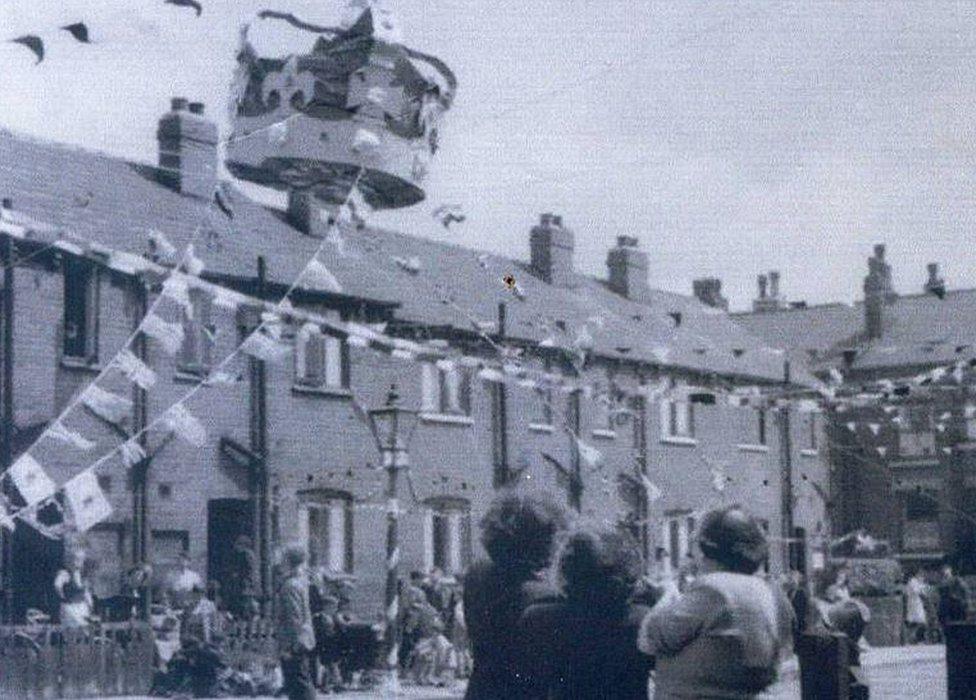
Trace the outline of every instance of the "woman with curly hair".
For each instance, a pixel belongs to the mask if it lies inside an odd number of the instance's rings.
[[[790,652],[792,644],[793,612],[784,594],[755,574],[767,557],[768,545],[759,523],[738,505],[710,511],[703,519],[697,541],[702,555],[700,574],[686,591],[655,606],[642,623],[638,639],[639,646],[645,653],[656,656],[655,700],[676,700],[680,698],[753,698],[776,680],[780,662]]]
[[[521,625],[526,646],[530,651],[525,660],[528,676],[536,696],[553,700],[601,700],[610,697],[620,700],[646,700],[653,659],[637,648],[637,635],[642,619],[650,612],[649,608],[631,602],[640,573],[640,558],[636,543],[620,534],[579,532],[571,536],[562,550],[558,566],[564,595],[560,600],[532,604],[523,615]]]
[[[541,576],[550,563],[556,537],[566,527],[563,511],[549,501],[530,495],[508,493],[496,499],[482,520],[482,543],[490,559],[473,564],[464,580],[464,617],[467,623],[474,666],[465,697],[469,700],[506,698],[516,700],[532,697],[521,666],[526,650],[519,637],[518,622],[524,610],[534,602],[555,596],[555,590]]]

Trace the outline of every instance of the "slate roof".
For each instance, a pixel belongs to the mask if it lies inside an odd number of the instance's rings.
[[[942,300],[932,294],[904,295],[885,307],[882,336],[879,340],[868,341],[863,335],[864,317],[863,301],[850,306],[837,304],[772,312],[733,314],[733,318],[744,328],[773,346],[809,356],[810,349],[817,352],[814,369],[840,364],[843,349],[853,348],[857,351],[850,369],[875,370],[924,367],[947,364],[976,356],[976,289],[950,290]]]
[[[632,359],[752,380],[782,380],[783,356],[736,324],[728,315],[705,306],[693,298],[653,290],[648,305],[634,303],[611,292],[602,281],[579,276],[575,288],[551,287],[531,274],[526,263],[387,230],[343,230],[344,253],[328,242],[319,257],[339,281],[344,295],[396,304],[395,317],[406,321],[471,329],[471,319],[488,322],[496,320],[498,303],[507,302],[507,335],[535,342],[552,337],[558,345],[570,345],[584,324],[594,339],[594,351],[605,356]],[[0,132],[0,196],[12,198],[16,211],[113,249],[142,254],[148,250],[148,230],[159,230],[181,251],[201,226],[195,247],[208,272],[246,279],[255,277],[257,255],[265,256],[268,280],[290,286],[322,242],[289,226],[282,213],[257,204],[232,188],[227,192],[235,216],[229,218],[208,203],[176,193],[158,183],[155,168],[100,154]],[[525,301],[518,301],[501,280],[511,272],[525,293]],[[394,259],[418,258],[422,268],[414,274],[403,269]],[[811,381],[811,377],[798,368],[794,381]],[[467,314],[441,301],[450,296]],[[681,323],[676,329],[671,312],[681,312]]]

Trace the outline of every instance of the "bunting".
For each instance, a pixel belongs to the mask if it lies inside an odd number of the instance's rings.
[[[84,451],[90,450],[95,446],[94,442],[84,437],[79,433],[69,430],[60,421],[55,421],[48,429],[46,434],[52,438],[64,443],[71,445],[77,449]]]
[[[142,389],[147,390],[151,389],[155,385],[156,379],[156,373],[144,363],[144,362],[128,349],[123,349],[116,357],[114,362],[123,374]]]
[[[143,447],[134,439],[130,439],[122,444],[119,448],[124,464],[130,468],[135,466],[145,460],[147,455]]]
[[[163,284],[162,295],[180,305],[185,311],[188,318],[193,318],[193,306],[189,296],[189,288],[187,282],[181,277],[174,274],[169,277]]]
[[[111,423],[118,424],[124,423],[132,410],[132,401],[102,389],[92,383],[84,392],[82,396],[82,403],[96,415]]]
[[[41,465],[30,454],[24,454],[13,463],[9,470],[10,477],[25,502],[29,506],[48,498],[56,492],[56,485],[48,476]]]
[[[288,346],[275,340],[262,332],[256,332],[251,334],[241,346],[241,350],[245,353],[259,360],[272,363],[277,363],[283,361],[288,354],[290,350]]]
[[[201,422],[194,416],[181,404],[175,404],[164,414],[164,422],[168,428],[181,438],[193,446],[199,448],[205,446],[207,437],[206,430]]]
[[[314,257],[307,266],[302,276],[302,278],[308,288],[336,293],[342,293],[343,289],[339,281],[329,269]]]
[[[90,470],[85,470],[66,483],[64,489],[66,499],[70,507],[76,529],[82,533],[87,531],[110,516],[112,512],[112,508],[101,489],[94,473]]]
[[[181,324],[171,323],[164,321],[153,313],[149,313],[143,319],[140,330],[146,335],[158,342],[169,355],[174,355],[181,349],[184,338],[184,332]]]

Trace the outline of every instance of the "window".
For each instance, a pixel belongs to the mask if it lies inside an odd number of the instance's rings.
[[[695,518],[687,513],[668,515],[663,524],[662,536],[663,540],[663,570],[666,575],[677,575],[682,566],[692,555],[693,539],[696,523]]]
[[[425,363],[422,370],[423,394],[423,411],[430,413],[461,415],[468,416],[471,412],[471,374],[464,368],[460,368],[449,362],[442,361],[436,364]]]
[[[425,566],[428,571],[438,568],[448,575],[460,575],[466,570],[471,558],[471,534],[470,509],[467,502],[459,499],[434,499],[429,502],[425,512],[424,533],[425,540],[424,547]]]
[[[63,357],[89,363],[97,361],[97,344],[99,293],[99,283],[97,270],[82,261],[67,257],[64,262],[64,314],[63,337]]]
[[[817,421],[816,414],[812,412],[807,414],[804,420],[804,449],[811,451],[818,451]]]
[[[121,524],[103,522],[96,525],[86,533],[85,537],[89,560],[97,562],[98,566],[93,575],[92,585],[94,594],[100,597],[108,597],[118,594],[123,572],[123,563],[125,559],[125,530]]]
[[[353,569],[353,506],[351,497],[347,494],[323,491],[300,495],[298,531],[298,538],[307,548],[309,567],[324,567],[335,572],[351,573]]]
[[[767,413],[766,409],[761,408],[756,410],[757,420],[757,440],[756,444],[761,445],[767,445]]]
[[[553,391],[551,387],[547,385],[541,386],[535,389],[538,411],[537,411],[535,424],[545,426],[553,426]]]
[[[911,457],[934,455],[935,447],[931,407],[927,405],[912,405],[899,408],[899,455]]]
[[[179,368],[181,372],[199,376],[206,374],[211,367],[213,340],[215,329],[212,320],[212,298],[201,289],[190,289],[188,293],[192,309],[192,315],[185,308],[182,312],[182,322],[184,334],[183,343],[180,355]]]
[[[295,365],[295,383],[301,386],[314,387],[344,388],[349,386],[348,366],[349,368],[348,347],[339,337],[324,334],[319,326],[312,324],[305,324],[299,331],[296,338]]]
[[[180,556],[189,552],[189,533],[184,530],[152,530],[152,562],[163,572],[176,566]]]
[[[939,516],[939,501],[934,492],[928,490],[920,489],[916,491],[904,494],[904,506],[905,520],[903,524],[902,539],[903,548],[907,550],[930,550],[939,549],[941,542]]]
[[[662,437],[666,439],[670,438],[693,439],[695,435],[694,406],[687,398],[679,398],[673,397],[662,400],[661,405]]]

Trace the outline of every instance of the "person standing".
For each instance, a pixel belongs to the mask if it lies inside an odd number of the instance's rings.
[[[311,674],[312,650],[316,647],[309,600],[308,583],[305,568],[306,555],[303,546],[295,544],[287,547],[283,554],[284,578],[278,593],[277,608],[277,635],[285,692],[289,700],[315,700],[316,694]]]
[[[776,680],[780,663],[792,649],[793,612],[783,592],[755,575],[767,557],[768,545],[759,522],[737,505],[710,511],[702,521],[698,536],[698,545],[702,555],[701,574],[687,590],[678,596],[658,603],[644,619],[638,637],[639,649],[656,658],[655,700],[714,697],[754,698]]]
[[[970,594],[969,587],[963,579],[955,574],[951,563],[947,562],[943,565],[942,578],[938,588],[939,595],[938,612],[939,623],[944,626],[946,623],[963,621],[967,619],[969,611],[969,598]]]
[[[232,615],[236,618],[242,620],[249,620],[257,614],[259,606],[255,596],[255,581],[257,569],[256,559],[250,537],[242,535],[237,538],[232,554],[230,570],[226,588],[226,603]]]
[[[928,587],[922,579],[920,572],[916,571],[909,577],[905,587],[905,620],[907,635],[907,642],[914,645],[923,639],[928,623],[924,600]]]
[[[92,612],[93,601],[88,581],[84,575],[83,570],[86,560],[86,554],[83,548],[75,547],[68,550],[65,557],[65,567],[57,572],[53,585],[60,602],[60,623],[65,627],[76,628],[88,626]]]
[[[520,625],[528,653],[525,665],[534,695],[552,700],[602,700],[610,694],[617,700],[646,700],[653,659],[639,650],[636,644],[638,629],[651,608],[631,602],[640,571],[640,558],[637,546],[618,533],[593,534],[580,531],[569,539],[560,555],[559,570],[563,585],[563,597],[557,600],[532,604],[525,610]]]
[[[556,596],[556,590],[543,579],[542,573],[549,565],[557,535],[566,528],[563,511],[550,502],[533,496],[511,492],[500,496],[492,503],[482,521],[482,543],[490,559],[473,564],[464,579],[464,613],[471,645],[473,668],[465,696],[466,700],[519,700],[530,696],[521,665],[524,661],[524,648],[517,625],[525,609],[533,603]]]

